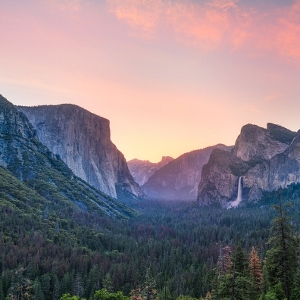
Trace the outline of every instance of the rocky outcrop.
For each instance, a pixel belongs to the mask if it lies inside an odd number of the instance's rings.
[[[279,133],[282,132],[284,136],[284,134],[289,132],[288,130],[282,127],[272,124],[268,124],[266,129],[256,126],[257,125],[248,124],[243,127],[239,136],[236,141],[234,149],[233,154],[238,157],[245,161],[249,161],[253,159],[260,159],[267,160],[271,159],[275,155],[281,153],[287,148],[291,140],[287,139],[281,139]]]
[[[297,134],[288,148],[284,152],[273,157],[270,161],[270,170],[269,174],[270,190],[276,189],[280,187],[284,188],[291,184],[300,182],[300,131],[298,131]]]
[[[167,164],[174,159],[175,158],[173,158],[169,156],[163,156],[160,162],[156,163],[153,163],[148,160],[144,160],[134,159],[127,162],[130,172],[136,182],[141,186],[146,183],[149,178],[150,177],[158,170]]]
[[[36,130],[39,139],[45,145],[54,153],[60,156],[62,159],[76,175],[96,188],[108,195],[117,198],[117,190],[123,190],[137,196],[141,196],[142,192],[139,186],[132,177],[128,169],[126,161],[123,155],[110,140],[110,126],[108,120],[91,113],[86,110],[74,105],[66,104],[56,105],[30,107],[18,107],[18,110],[24,113]]]
[[[208,162],[211,152],[215,149],[229,150],[232,148],[220,144],[218,145],[186,153],[173,160],[163,167],[154,173],[142,187],[143,190],[149,198],[172,200],[195,200],[197,196],[197,190],[201,175],[203,165]]]
[[[278,125],[272,124],[268,124],[266,129],[254,125],[248,124],[243,127],[230,154],[223,151],[213,151],[208,163],[204,166],[200,183],[198,189],[198,194],[197,198],[200,205],[205,205],[216,202],[226,206],[227,203],[236,199],[238,191],[238,178],[242,177],[243,200],[255,201],[261,199],[263,191],[272,191],[281,187],[285,187],[294,182],[300,182],[298,158],[300,160],[297,149],[298,145],[298,134]]]
[[[203,176],[206,180],[199,183],[199,188],[202,192],[202,199],[201,197],[202,204],[208,204],[214,201],[220,202],[222,204],[226,203],[227,199],[237,190],[237,186],[236,175],[232,174],[231,166],[235,165],[241,168],[247,168],[243,161],[235,156],[230,152],[218,149],[213,150],[209,159],[208,163],[203,166],[202,171]]]

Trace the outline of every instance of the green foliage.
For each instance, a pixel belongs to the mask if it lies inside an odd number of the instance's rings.
[[[178,300],[197,300],[197,298],[189,297],[191,296],[180,295],[180,296],[175,299]]]
[[[96,300],[130,300],[130,298],[126,296],[125,297],[121,291],[115,292],[117,293],[109,292],[105,289],[101,289],[101,290],[95,292],[93,299]]]
[[[124,295],[129,295],[130,291],[141,286],[143,290],[150,283],[155,282],[154,290],[161,296],[166,288],[168,299],[174,299],[183,294],[196,298],[204,297],[211,288],[211,283],[219,252],[219,244],[237,244],[239,240],[244,251],[250,251],[252,244],[263,252],[268,236],[268,228],[274,215],[273,210],[256,206],[234,210],[222,210],[218,207],[201,208],[191,203],[139,202],[136,208],[142,213],[130,221],[113,219],[74,209],[56,213],[49,202],[49,214],[47,218],[43,217],[48,202],[35,193],[27,194],[30,190],[21,182],[11,177],[14,185],[19,186],[18,193],[26,193],[19,205],[16,201],[16,193],[11,198],[7,195],[0,202],[1,216],[5,216],[0,219],[0,250],[3,266],[2,278],[4,295],[7,296],[10,283],[11,272],[17,269],[20,264],[24,266],[24,276],[31,280],[34,294],[36,290],[35,283],[39,281],[45,300],[56,299],[65,294],[75,295],[76,277],[79,272],[83,293],[81,297],[91,298],[95,292],[106,286],[111,292],[122,291]],[[41,205],[34,204],[34,196]],[[59,223],[59,232],[55,229]],[[23,209],[17,208],[26,204]]]
[[[0,300],[4,300],[5,299],[4,295],[3,288],[2,280],[0,280]]]
[[[293,233],[293,229],[290,221],[291,219],[288,214],[290,203],[283,205],[280,196],[279,198],[280,202],[279,205],[273,205],[278,215],[274,218],[271,230],[271,236],[268,243],[272,245],[272,247],[267,253],[266,267],[268,276],[268,280],[271,286],[271,288],[277,286],[282,283],[283,290],[287,299],[291,299],[291,292],[293,287],[294,279],[297,267],[297,241]]]
[[[59,299],[62,300],[79,300],[82,299],[77,296],[71,296],[68,292],[67,294],[63,294],[61,298]]]
[[[240,244],[238,244],[235,250],[232,255],[233,267],[235,274],[240,275],[249,275],[248,263],[248,259],[246,257],[245,253]]]
[[[275,285],[268,291],[266,295],[263,296],[261,300],[286,300],[285,293],[282,286],[281,282],[280,282]],[[296,298],[294,299],[296,300]]]

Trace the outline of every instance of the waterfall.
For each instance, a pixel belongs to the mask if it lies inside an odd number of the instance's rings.
[[[231,202],[228,206],[228,208],[232,208],[232,207],[236,208],[240,203],[242,200],[242,177],[239,177],[238,184],[238,192],[236,200]]]

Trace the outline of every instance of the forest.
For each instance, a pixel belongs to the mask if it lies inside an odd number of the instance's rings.
[[[249,203],[245,201],[236,209],[225,209],[218,206],[199,206],[194,202],[168,202],[149,200],[141,200],[130,203],[136,212],[135,216],[124,218],[114,218],[80,210],[61,207],[59,215],[51,206],[40,203],[40,210],[35,210],[36,203],[35,195],[29,194],[24,185],[15,183],[16,189],[4,193],[0,185],[0,251],[1,255],[0,268],[0,299],[133,299],[266,299],[300,299],[300,275],[298,263],[298,234],[300,226],[299,211],[300,185],[293,185],[279,193],[266,193],[259,203]]]

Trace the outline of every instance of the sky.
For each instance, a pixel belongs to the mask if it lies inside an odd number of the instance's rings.
[[[175,158],[184,153],[220,143],[233,145],[243,125],[249,123],[264,127],[269,122],[281,125],[295,131],[300,130],[300,0],[0,0],[0,93],[14,104],[28,106],[50,104],[73,103],[110,120],[111,139],[128,160],[135,158],[157,162],[164,156],[171,156]]]

